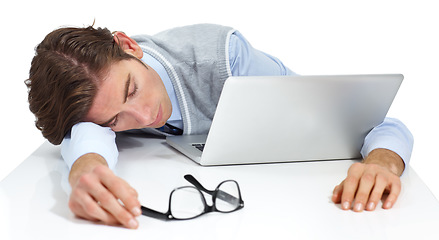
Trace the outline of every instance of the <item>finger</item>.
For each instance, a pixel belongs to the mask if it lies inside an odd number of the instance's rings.
[[[99,221],[99,220],[90,216],[83,210],[82,205],[75,201],[70,200],[69,203],[69,207],[71,210],[77,217],[92,221]]]
[[[373,171],[367,170],[369,171],[365,171],[361,177],[359,185],[357,192],[355,196],[355,202],[353,208],[354,211],[359,212],[363,211],[365,207],[371,193],[374,185],[375,183],[376,173],[372,170]]]
[[[342,182],[334,188],[332,197],[332,201],[335,203],[340,203],[341,201],[341,196],[343,191],[343,187],[344,181]]]
[[[85,192],[80,189],[75,191],[74,195],[73,192],[69,202],[69,206],[72,211],[79,217],[89,220],[94,221],[101,221],[105,223],[105,224],[109,224],[114,225],[118,223],[118,221],[103,209],[99,205],[92,197]]]
[[[128,222],[134,217],[129,213],[126,210],[117,200],[112,193],[102,186],[97,188],[96,190],[91,193],[93,198],[92,203],[93,201],[93,206],[96,205],[105,212],[105,216],[101,214],[99,219],[108,224],[111,224],[109,220],[112,218],[117,220],[115,221],[119,223],[130,228],[135,228],[135,226],[128,226]],[[88,204],[92,204],[91,202]]]
[[[83,211],[87,216],[100,221],[106,224],[111,225],[115,225],[120,224],[118,220],[116,219],[109,213],[97,202],[93,198],[89,197],[87,197],[83,199],[83,201],[79,204],[81,204]]]
[[[93,221],[98,221],[100,220],[93,217],[92,217],[83,209],[83,205],[81,203],[86,196],[86,194],[83,189],[82,189],[78,187],[74,187],[71,194],[68,205],[72,212],[77,216],[81,218]]]
[[[130,191],[131,187],[124,181],[116,176],[110,171],[105,168],[97,168],[93,171],[99,176],[103,186],[95,189],[92,194],[95,199],[100,202],[102,207],[107,211],[123,225],[129,228],[138,228],[138,222],[134,217],[139,215],[131,213],[132,212],[126,209],[132,209],[132,211],[135,211],[136,207],[134,204],[138,203],[140,212],[140,204],[137,199],[137,193],[134,191]],[[117,200],[121,198],[125,198],[124,206]],[[127,202],[126,198],[131,198],[131,200]],[[132,206],[127,205],[131,204]]]
[[[102,178],[109,177],[118,178],[113,174],[113,175],[106,173],[108,172],[112,173],[108,168],[103,166],[101,167],[96,167],[91,174],[86,174],[80,177],[76,186],[75,187],[75,197],[77,201],[81,206],[86,215],[99,220],[107,224],[114,224],[115,222],[123,225],[129,228],[137,228],[138,224],[133,215],[126,210],[117,200],[113,194],[102,184]],[[100,201],[100,204],[96,203]]]
[[[103,172],[104,177],[101,180],[105,187],[114,195],[116,199],[120,199],[125,207],[132,215],[137,216],[141,215],[140,204],[138,200],[138,194],[127,182],[122,179],[117,177],[111,172]]]
[[[341,200],[341,206],[343,210],[347,210],[351,208],[353,200],[359,184],[360,178],[364,170],[364,169],[361,163],[354,163],[350,168],[348,172],[348,175],[344,181],[343,190]]]
[[[106,184],[111,192],[120,200],[128,211],[135,216],[137,216],[141,215],[140,204],[138,200],[138,195],[136,191],[124,181],[120,182],[115,182],[111,183],[108,185]]]
[[[384,209],[388,209],[392,208],[398,197],[401,191],[401,183],[399,177],[395,176],[391,181],[390,188],[390,192],[383,205],[383,207]]]
[[[375,210],[376,207],[378,203],[382,197],[385,190],[387,186],[388,180],[385,176],[381,174],[377,174],[376,178],[375,179],[375,184],[369,198],[369,200],[366,207],[366,210],[371,211]]]

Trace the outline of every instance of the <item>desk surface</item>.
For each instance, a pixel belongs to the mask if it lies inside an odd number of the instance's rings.
[[[189,172],[208,188],[215,188],[218,183],[227,179],[235,179],[240,185],[245,206],[242,210],[230,214],[210,213],[196,219],[185,221],[171,221],[167,222],[142,216],[138,218],[140,225],[138,230],[130,230],[119,227],[106,226],[76,218],[68,208],[68,197],[69,187],[67,181],[68,170],[60,156],[59,148],[46,142],[0,183],[0,239],[84,239],[124,239],[400,239],[414,238],[419,239],[439,239],[439,232],[435,229],[439,224],[439,203],[410,166],[401,178],[403,186],[399,199],[392,210],[383,210],[380,204],[376,211],[358,213],[340,210],[340,205],[334,204],[330,201],[333,187],[343,179],[352,160],[293,163],[248,165],[213,167],[201,167],[168,146],[164,140],[148,138],[125,134],[117,140],[120,152],[117,174],[129,182],[139,193],[139,199],[143,205],[159,210],[166,211],[170,192],[176,187],[189,184],[182,177]]]

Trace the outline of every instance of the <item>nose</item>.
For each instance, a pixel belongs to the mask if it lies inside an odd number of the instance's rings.
[[[147,106],[132,106],[130,110],[130,113],[137,123],[141,126],[146,126],[150,124],[155,120],[152,115],[151,110],[152,109]]]

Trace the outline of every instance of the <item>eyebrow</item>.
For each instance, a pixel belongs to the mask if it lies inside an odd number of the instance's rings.
[[[124,92],[124,96],[123,103],[126,103],[129,93],[129,88],[131,80],[131,76],[129,72],[125,85]],[[109,120],[102,124],[99,125],[106,127],[118,116],[116,115]]]

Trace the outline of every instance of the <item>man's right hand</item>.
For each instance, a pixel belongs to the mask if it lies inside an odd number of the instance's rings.
[[[93,221],[100,221],[106,224],[113,225],[121,224],[128,228],[135,229],[139,226],[135,217],[141,215],[140,205],[137,192],[125,181],[115,175],[108,167],[104,158],[97,154],[90,153],[82,156],[74,163],[70,172],[69,179],[72,190],[69,202],[69,207],[76,216]]]

